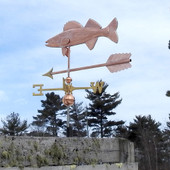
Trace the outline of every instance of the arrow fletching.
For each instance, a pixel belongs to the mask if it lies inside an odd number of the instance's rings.
[[[131,66],[131,64],[129,62],[132,60],[130,59],[131,53],[119,53],[117,54],[112,54],[109,58],[106,63],[106,66],[111,73],[119,71],[130,68]]]

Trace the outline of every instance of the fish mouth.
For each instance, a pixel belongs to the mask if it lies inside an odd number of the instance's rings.
[[[47,43],[45,45],[48,47],[57,47],[55,43],[53,43],[48,40],[44,43]]]
[[[50,43],[48,41],[44,42],[47,43],[45,45],[49,47],[50,47]]]

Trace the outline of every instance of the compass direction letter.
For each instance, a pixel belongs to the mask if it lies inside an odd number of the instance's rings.
[[[33,88],[38,87],[39,87],[38,91],[41,92],[36,94],[37,93],[33,93],[33,96],[43,96],[42,90],[43,91],[42,87],[45,85],[41,84],[35,84],[34,83]]]
[[[96,82],[96,85],[94,85],[94,82],[91,82],[91,88],[92,88],[94,93],[96,93],[98,89],[99,94],[100,93],[102,92],[102,87],[103,89],[104,82]]]

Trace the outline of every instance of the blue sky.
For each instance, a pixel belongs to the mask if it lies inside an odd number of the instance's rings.
[[[105,68],[101,68],[71,73],[73,86],[89,86],[91,81],[96,81],[101,79],[109,84],[107,92],[112,94],[118,92],[123,100],[121,104],[115,110],[117,114],[113,118],[117,120],[132,121],[136,115],[151,115],[155,120],[161,122],[164,126],[168,118],[170,111],[170,98],[165,96],[167,90],[170,90],[170,51],[168,48],[168,42],[170,38],[170,0],[161,1],[147,0],[148,1],[126,0],[100,0],[87,1],[71,0],[68,1],[64,0],[31,0],[27,1],[21,0],[0,0],[0,81],[0,118],[3,119],[9,114],[13,112],[19,113],[22,119],[27,119],[30,123],[33,116],[37,115],[37,110],[42,108],[40,100],[44,100],[46,96],[34,97],[31,94],[37,90],[32,88],[32,84],[44,84],[44,88],[56,88],[62,86],[62,78],[67,76],[66,74],[56,75],[53,80],[47,77],[41,76],[53,67],[56,72],[67,68],[67,58],[62,56],[61,49],[57,48],[50,48],[45,46],[45,41],[62,31],[65,23],[72,20],[78,21],[84,26],[90,17],[98,22],[102,27],[106,27],[115,16],[118,21],[118,27],[117,31],[119,38],[118,45],[103,36],[99,38],[93,50],[90,51],[85,44],[71,47],[71,68],[101,63],[105,62],[110,55],[116,53],[132,53],[132,68],[116,73],[111,73]],[[85,106],[89,103],[85,98],[86,94],[84,91],[73,91],[77,103],[83,101]],[[64,95],[64,92],[56,92],[56,94]]]

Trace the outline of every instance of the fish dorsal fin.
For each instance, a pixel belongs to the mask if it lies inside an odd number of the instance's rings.
[[[91,50],[93,49],[95,45],[98,38],[94,38],[86,42],[87,47]]]
[[[100,24],[98,24],[95,20],[91,19],[89,19],[85,26],[86,27],[90,27],[97,28],[101,29],[102,27],[101,28]]]
[[[82,28],[82,25],[79,23],[75,21],[70,21],[65,24],[63,29],[64,31],[77,28]]]

